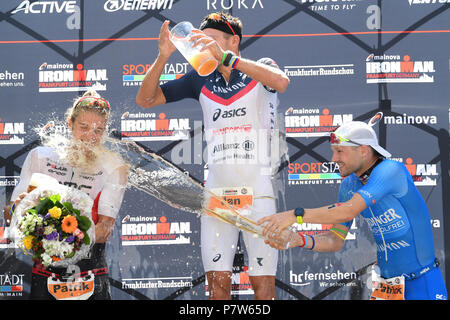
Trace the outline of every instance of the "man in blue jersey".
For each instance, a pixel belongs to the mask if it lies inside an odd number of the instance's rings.
[[[136,98],[137,105],[148,108],[188,98],[194,99],[200,103],[203,113],[204,130],[208,148],[207,159],[209,171],[205,187],[220,196],[232,197],[233,203],[249,204],[254,209],[252,213],[276,211],[275,195],[272,184],[271,143],[278,103],[277,92],[285,92],[290,80],[277,66],[272,59],[264,58],[255,61],[241,57],[239,47],[242,37],[242,22],[236,17],[223,13],[212,13],[204,18],[191,40],[211,51],[219,63],[218,68],[208,76],[202,77],[194,69],[178,79],[159,85],[160,76],[175,48],[169,39],[169,21],[164,22],[161,28],[159,39],[159,54],[143,81]],[[201,218],[201,243],[202,259],[206,274],[210,299],[230,299],[232,270],[240,229],[204,214]],[[253,237],[248,233],[242,233],[248,256],[249,275],[255,299],[275,299],[275,278],[278,255],[278,251],[265,244],[263,239]],[[259,219],[262,215],[253,217]]]
[[[402,163],[388,159],[392,155],[380,146],[375,132],[370,125],[363,122],[353,121],[343,125],[330,135],[330,142],[333,153],[332,161],[338,164],[341,175],[344,179],[340,187],[338,203],[323,207],[311,209],[299,208],[275,214],[260,220],[259,224],[265,224],[265,234],[277,237],[280,231],[294,223],[309,223],[334,224],[330,231],[317,237],[299,235],[290,247],[298,246],[319,251],[338,251],[342,246],[353,219],[361,213],[371,228],[377,248],[377,262],[381,277],[378,287],[374,290],[371,299],[383,299],[428,300],[447,299],[447,292],[438,261],[435,256],[432,231],[429,212],[407,169]],[[267,242],[276,248],[275,243]]]

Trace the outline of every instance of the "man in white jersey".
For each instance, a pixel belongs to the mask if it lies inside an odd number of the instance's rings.
[[[220,63],[217,69],[210,76],[200,77],[194,69],[182,77],[159,86],[159,79],[164,67],[175,48],[169,39],[169,21],[165,21],[162,26],[159,39],[159,54],[146,76],[137,95],[136,101],[141,107],[148,108],[186,98],[198,99],[202,107],[206,139],[208,147],[208,166],[209,172],[205,187],[238,207],[248,204],[255,209],[252,213],[255,222],[261,213],[268,213],[276,207],[271,178],[270,150],[271,136],[275,121],[277,104],[277,92],[285,92],[290,80],[278,67],[273,60],[267,58],[261,59],[257,62],[240,57],[239,47],[242,37],[242,24],[239,19],[224,13],[212,13],[204,18],[196,35],[191,39],[198,44],[206,45]],[[230,299],[232,266],[239,234],[238,228],[206,215],[201,217],[201,240],[202,258],[207,277],[210,299]],[[275,299],[275,278],[278,255],[276,251],[264,244],[264,240],[255,238],[246,232],[243,234],[249,259],[249,275],[256,299]]]

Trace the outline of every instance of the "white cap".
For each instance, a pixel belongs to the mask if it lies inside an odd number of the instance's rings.
[[[352,121],[344,124],[334,131],[334,134],[339,137],[350,140],[352,141],[345,141],[339,140],[339,143],[332,143],[333,145],[352,146],[357,146],[357,144],[370,146],[380,154],[387,158],[391,157],[390,153],[379,145],[377,136],[375,132],[372,127],[368,124],[364,122],[358,121]]]

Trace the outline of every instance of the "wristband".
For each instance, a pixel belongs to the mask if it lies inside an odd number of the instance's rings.
[[[303,242],[303,245],[297,247],[301,248],[305,247],[307,245],[308,241],[307,240],[307,236],[306,238],[303,234],[299,234],[302,236],[304,244]]]
[[[240,60],[240,58],[236,56],[233,56],[231,59],[229,65],[233,68],[231,69],[235,69]]]
[[[339,234],[335,231],[331,229],[330,230],[330,231],[340,238],[345,241],[345,237],[343,237],[343,236]]]
[[[221,61],[222,64],[224,64],[225,59],[227,56],[228,52],[226,50],[223,54]]]
[[[222,57],[222,64],[227,67],[230,65],[230,60],[234,57],[234,53],[232,51],[228,50],[226,51],[225,51]]]
[[[345,236],[349,233],[345,231],[337,228],[330,228],[330,230],[338,231],[342,233],[343,233]]]
[[[310,237],[312,240],[312,246],[313,247],[309,248],[309,250],[313,250],[315,246],[315,240],[313,236],[310,236]]]

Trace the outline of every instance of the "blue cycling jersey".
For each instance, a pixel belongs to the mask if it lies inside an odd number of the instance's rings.
[[[424,200],[415,186],[411,176],[406,168],[402,163],[391,160],[384,160],[374,168],[367,183],[363,185],[354,173],[343,180],[339,193],[339,202],[345,202],[352,198],[355,192],[360,193],[368,207],[361,213],[371,228],[377,248],[377,261],[382,277],[389,278],[416,271],[432,263],[435,259],[435,255],[432,231],[430,220],[430,215]],[[343,224],[350,228],[351,221]]]

